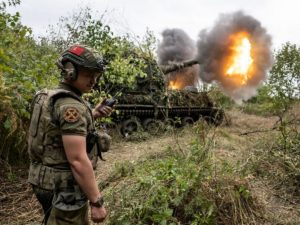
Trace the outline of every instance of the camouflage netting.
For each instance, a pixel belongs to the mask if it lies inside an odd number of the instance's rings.
[[[198,107],[212,107],[213,105],[208,96],[206,92],[194,92],[183,90],[174,90],[172,91],[168,91],[166,95],[165,96],[162,92],[160,96],[157,92],[154,96],[143,94],[125,94],[120,98],[118,100],[118,104],[125,104],[146,105],[166,105],[166,102],[169,102],[168,106],[171,107],[175,106]]]
[[[202,93],[197,92],[193,92],[184,90],[176,90],[172,91],[169,91],[168,93],[169,103],[170,107],[174,106],[178,106],[197,107],[211,107],[212,105],[212,103],[208,97],[206,92],[200,92]]]
[[[155,105],[158,103],[150,96],[152,95],[140,94],[129,94],[129,93],[121,96],[118,100],[118,104],[124,104],[141,105]]]

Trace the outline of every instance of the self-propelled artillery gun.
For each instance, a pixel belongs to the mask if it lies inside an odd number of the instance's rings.
[[[217,125],[221,124],[224,114],[223,110],[216,106],[209,97],[207,92],[199,92],[196,87],[188,86],[180,90],[171,90],[166,83],[165,74],[183,69],[184,68],[197,64],[197,61],[192,60],[177,64],[158,67],[156,63],[149,63],[146,70],[147,77],[137,76],[134,89],[129,91],[122,91],[122,95],[117,98],[117,103],[115,106],[116,112],[112,115],[114,123],[116,124],[122,135],[127,136],[140,129],[143,129],[151,133],[155,133],[171,125],[178,126],[182,126],[193,123],[201,118],[205,119],[208,122]]]

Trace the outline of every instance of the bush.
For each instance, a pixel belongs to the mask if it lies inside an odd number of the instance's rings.
[[[264,116],[269,116],[274,115],[274,106],[272,102],[265,102],[261,103],[246,103],[238,107],[244,112],[250,114],[252,114]]]
[[[58,72],[53,62],[57,55],[54,48],[42,41],[38,44],[31,36],[31,29],[21,24],[19,12],[13,15],[6,12],[6,4],[1,3],[0,10],[0,85],[0,123],[0,140],[1,144],[0,149],[0,158],[6,162],[15,163],[26,156],[26,136],[30,115],[30,102],[35,92],[39,89],[46,86],[57,84],[57,76]],[[19,3],[19,1],[9,1],[9,5],[14,5]]]
[[[218,87],[214,86],[212,86],[208,93],[209,95],[209,97],[211,97],[214,103],[221,106],[225,109],[231,109],[235,104],[233,100],[229,97],[224,94]]]

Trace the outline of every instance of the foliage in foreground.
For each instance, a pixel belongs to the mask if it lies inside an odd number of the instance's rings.
[[[214,164],[210,150],[212,142],[201,142],[196,140],[191,143],[189,149],[185,150],[170,149],[158,156],[154,156],[136,164],[128,163],[118,164],[113,174],[109,179],[109,183],[102,183],[102,189],[107,185],[108,198],[110,213],[108,224],[193,224],[249,224],[254,221],[259,221],[261,209],[257,202],[251,195],[248,185],[247,180],[240,177],[227,169],[228,165],[219,167]]]
[[[257,146],[255,156],[251,164],[252,169],[258,176],[269,178],[275,188],[279,190],[279,195],[293,202],[300,203],[300,130],[300,120],[299,116],[300,108],[300,104],[298,103],[282,117],[278,119],[276,133],[271,133],[270,138],[263,139]]]

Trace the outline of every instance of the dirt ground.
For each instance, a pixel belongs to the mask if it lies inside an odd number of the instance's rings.
[[[227,112],[231,121],[231,125],[224,125],[216,129],[216,142],[214,152],[216,159],[228,160],[233,162],[238,161],[245,163],[252,157],[256,143],[263,138],[269,138],[273,135],[266,135],[267,132],[256,132],[245,135],[240,135],[246,132],[256,131],[271,130],[278,118],[272,117],[263,117],[245,114],[237,110]],[[26,167],[20,171],[14,171],[14,168],[10,173],[0,177],[0,224],[17,225],[41,224],[42,218],[41,210],[33,195],[29,186],[26,182]],[[190,127],[183,130],[168,133],[161,136],[153,136],[144,141],[138,142],[133,142],[120,139],[113,142],[110,151],[104,154],[105,161],[100,161],[97,170],[96,177],[99,182],[107,179],[112,171],[116,163],[139,160],[147,156],[162,152],[169,146],[174,149],[177,148],[185,148],[195,136]],[[273,187],[266,181],[253,176],[249,178],[251,186],[253,192],[265,207],[270,218],[274,217],[274,223],[269,224],[300,224],[300,206],[283,200],[276,193]]]

